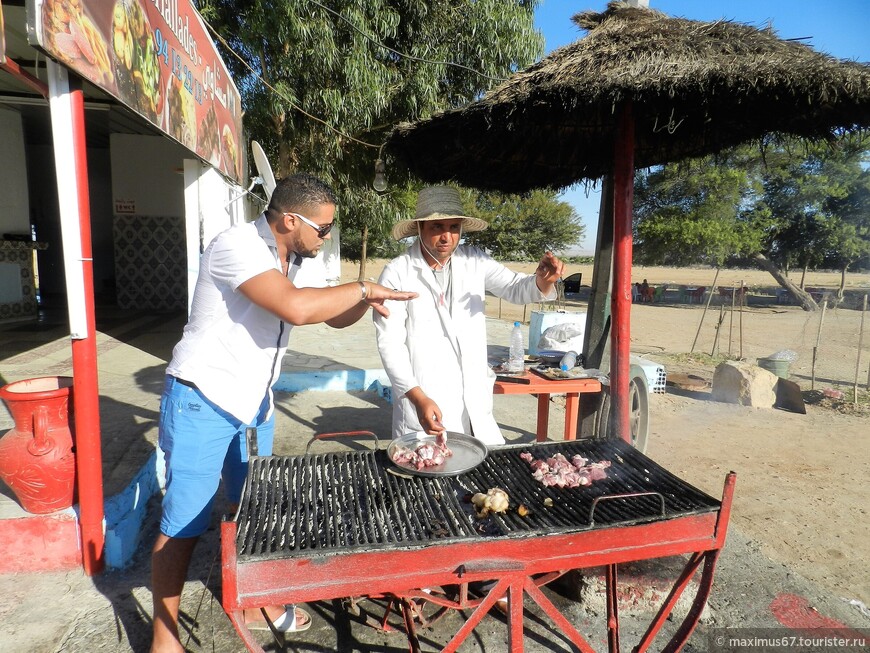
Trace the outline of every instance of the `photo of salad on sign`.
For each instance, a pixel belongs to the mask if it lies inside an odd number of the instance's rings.
[[[162,89],[160,67],[154,43],[151,26],[138,0],[118,0],[114,5],[112,16],[112,38],[115,70],[119,94],[126,102],[155,124],[160,125],[163,106],[161,94]]]
[[[242,125],[241,99],[238,90],[208,34],[192,0],[35,0],[38,20],[35,29],[38,44],[50,57],[101,88],[137,113],[189,151],[240,184],[246,163],[243,150],[239,148]]]

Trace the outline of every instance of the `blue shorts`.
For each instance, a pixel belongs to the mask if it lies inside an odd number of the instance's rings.
[[[182,538],[199,536],[208,528],[213,504],[222,477],[227,498],[233,505],[239,502],[248,467],[246,428],[257,427],[258,456],[271,455],[274,435],[274,413],[268,420],[264,419],[269,407],[268,396],[264,400],[254,424],[245,424],[211,402],[196,388],[181,384],[172,376],[167,375],[160,405],[159,432],[159,446],[164,452],[166,464],[166,491],[163,499],[160,529],[164,535]]]

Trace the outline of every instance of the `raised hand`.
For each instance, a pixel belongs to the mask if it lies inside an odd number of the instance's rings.
[[[551,252],[546,252],[540,261],[535,272],[537,285],[542,292],[548,293],[563,274],[564,272],[564,263]]]

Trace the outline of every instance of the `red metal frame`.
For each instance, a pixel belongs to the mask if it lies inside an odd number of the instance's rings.
[[[601,391],[601,385],[598,380],[589,378],[583,379],[568,379],[552,380],[527,371],[519,380],[529,382],[504,382],[496,380],[493,391],[494,394],[537,394],[538,402],[536,439],[540,442],[548,438],[549,402],[551,394],[566,393],[564,436],[564,440],[572,440],[576,438],[580,404],[579,393],[596,393]]]
[[[103,521],[104,517],[103,501],[102,462],[99,410],[99,397],[93,280],[93,262],[83,93],[79,85],[70,91],[70,102],[72,111],[74,151],[76,166],[79,224],[81,236],[81,262],[85,290],[84,295],[87,329],[86,338],[72,338],[72,356],[74,387],[73,397],[75,416],[76,455],[83,561],[85,571],[89,576],[101,572],[105,566]]]
[[[0,69],[5,71],[47,99],[49,95],[49,89],[47,84],[20,67],[16,61],[7,57],[5,62],[0,64]]]
[[[694,630],[710,592],[715,565],[726,536],[736,476],[733,471],[726,476],[720,510],[637,525],[515,539],[497,539],[481,537],[479,541],[429,545],[424,547],[318,556],[239,561],[236,552],[237,523],[228,520],[221,525],[223,597],[223,607],[250,652],[263,653],[263,649],[244,624],[243,609],[266,605],[317,601],[346,597],[392,597],[402,606],[411,651],[419,651],[409,599],[421,598],[446,607],[465,608],[474,606],[463,590],[457,602],[421,592],[418,588],[455,585],[466,586],[469,582],[497,580],[491,590],[480,600],[466,622],[442,650],[446,653],[455,651],[501,596],[509,596],[509,645],[512,653],[523,651],[523,594],[528,594],[581,651],[592,653],[593,648],[538,587],[568,570],[606,565],[607,617],[609,651],[616,653],[620,648],[616,597],[617,567],[620,563],[685,554],[692,555],[635,651],[647,651],[692,577],[703,563],[697,594],[685,619],[663,651],[679,651]]]

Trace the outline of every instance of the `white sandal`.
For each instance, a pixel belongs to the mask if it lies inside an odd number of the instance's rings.
[[[277,632],[285,633],[302,632],[310,628],[312,621],[311,617],[307,611],[292,604],[285,605],[285,612],[276,619],[272,621],[272,625]],[[264,619],[247,623],[246,626],[249,630],[270,630],[268,622]]]

